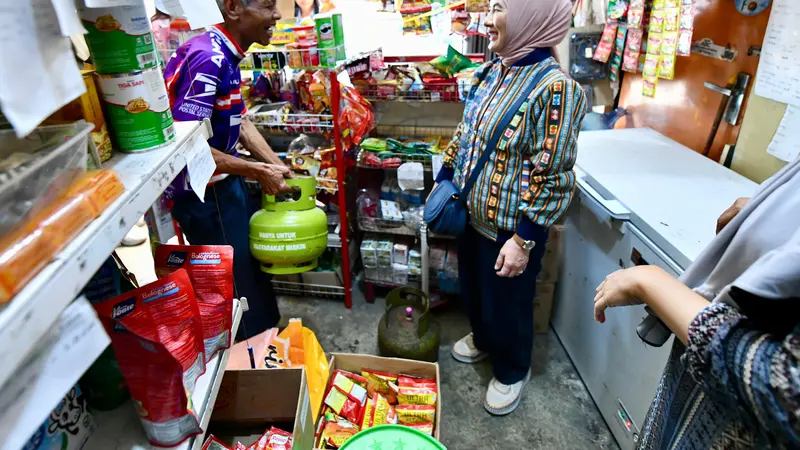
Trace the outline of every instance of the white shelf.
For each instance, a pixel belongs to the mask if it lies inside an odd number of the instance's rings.
[[[152,446],[148,441],[134,407],[130,400],[117,409],[110,411],[93,411],[94,418],[97,425],[97,429],[82,450],[148,450],[165,448]],[[231,350],[227,349],[217,354],[206,366],[206,371],[197,381],[195,389],[192,395],[192,404],[197,406],[196,412],[200,420],[200,425],[203,433],[171,449],[180,450],[200,450],[202,446],[230,354]],[[235,299],[232,329],[231,335],[235,338],[242,316],[242,309],[239,301]]]
[[[40,342],[53,327],[61,314],[77,295],[130,229],[186,165],[196,139],[206,140],[211,134],[210,124],[206,122],[185,122],[175,124],[177,136],[173,144],[151,151],[135,154],[117,154],[104,166],[115,170],[125,185],[125,191],[99,218],[94,221],[57,255],[55,259],[36,276],[10,303],[0,310],[0,387],[4,386],[17,369],[35,350],[39,350]]]

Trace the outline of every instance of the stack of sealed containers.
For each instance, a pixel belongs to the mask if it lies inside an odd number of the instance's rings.
[[[135,5],[100,8],[87,7],[82,0],[77,1],[78,12],[87,31],[86,39],[95,68],[97,81],[101,94],[114,147],[124,152],[139,152],[154,149],[168,144],[174,140],[175,134],[169,100],[151,27],[143,1]]]

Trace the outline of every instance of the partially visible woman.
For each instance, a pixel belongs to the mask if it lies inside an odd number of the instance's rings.
[[[606,308],[646,303],[677,337],[640,435],[637,448],[642,450],[739,449],[777,449],[800,448],[800,281],[800,162],[799,158],[765,183],[751,200],[740,199],[719,218],[719,234],[678,281],[655,266],[644,266],[618,271],[608,276],[597,289],[594,311],[596,321],[605,322]]]
[[[573,170],[576,154],[576,141],[586,107],[583,89],[561,71],[551,49],[564,39],[572,20],[570,0],[492,0],[487,23],[491,50],[499,55],[499,59],[486,64],[476,72],[462,122],[446,151],[443,166],[436,181],[451,180],[461,191],[483,153],[490,152],[489,157],[468,197],[470,225],[459,243],[459,277],[463,296],[473,332],[456,343],[452,350],[453,358],[465,363],[474,363],[490,356],[494,377],[487,389],[484,406],[492,415],[510,414],[519,404],[524,385],[529,381],[533,341],[533,302],[536,284],[549,227],[557,221],[570,203],[575,182]],[[511,110],[516,99],[530,91],[529,99],[516,111]],[[514,115],[507,130],[496,129],[507,113]],[[495,147],[486,148],[495,133],[501,136]]]

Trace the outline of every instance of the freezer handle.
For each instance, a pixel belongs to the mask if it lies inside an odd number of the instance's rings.
[[[577,184],[579,188],[584,194],[591,199],[587,206],[596,213],[603,216],[609,216],[613,219],[626,221],[630,219],[631,212],[620,202],[615,199],[607,199],[593,187],[588,183],[586,174],[576,166],[574,170],[576,174]]]

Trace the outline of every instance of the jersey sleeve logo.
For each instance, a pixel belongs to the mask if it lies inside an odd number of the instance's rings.
[[[220,79],[212,75],[197,73],[194,77],[189,88],[184,96],[184,100],[191,101],[212,107],[214,107],[217,89],[220,83]]]

